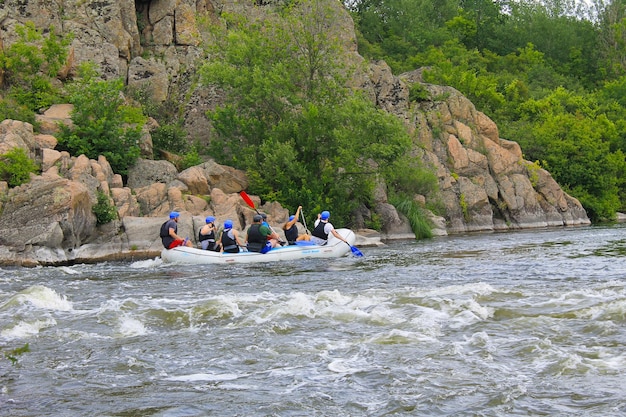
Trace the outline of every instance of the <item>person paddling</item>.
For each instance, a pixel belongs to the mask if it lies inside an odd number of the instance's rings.
[[[268,241],[271,245],[270,249],[275,247],[282,246],[286,244],[268,222],[266,213],[260,212],[262,219],[262,230]],[[267,235],[265,228],[267,228]]]
[[[200,242],[202,250],[216,251],[220,251],[218,244],[217,246],[215,231],[216,233],[215,220],[215,216],[207,216],[205,220],[206,224],[199,230],[198,235],[198,241]]]
[[[298,222],[299,218],[302,208],[300,205],[297,209],[295,214],[290,216],[287,222],[283,226],[283,230],[287,241],[289,245],[295,245],[297,241],[310,240],[309,234],[299,234],[298,228],[296,223]]]
[[[324,245],[327,243],[329,234],[332,234],[333,236],[349,245],[349,243],[337,232],[332,224],[328,220],[331,214],[327,211],[322,211],[318,216],[318,218],[315,222],[315,227],[312,232],[311,241],[317,245]]]
[[[246,241],[248,250],[252,252],[259,252],[264,253],[274,247],[279,246],[278,239],[278,235],[270,230],[270,228],[264,223],[262,214],[253,215],[253,222],[248,229]]]

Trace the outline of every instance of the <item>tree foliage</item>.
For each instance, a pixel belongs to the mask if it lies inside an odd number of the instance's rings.
[[[395,117],[376,108],[373,103],[345,86],[350,72],[341,54],[342,48],[333,34],[333,10],[317,0],[308,0],[287,6],[278,17],[249,21],[240,16],[224,16],[226,31],[216,26],[210,55],[213,59],[201,69],[203,83],[219,85],[227,94],[227,103],[208,114],[218,135],[212,142],[212,154],[219,160],[246,170],[251,183],[250,190],[268,200],[276,200],[292,208],[303,205],[312,213],[325,209],[332,209],[335,222],[346,223],[358,206],[370,203],[377,178],[387,175],[390,167],[409,149],[411,141],[400,121]]]
[[[593,220],[613,219],[617,210],[626,210],[625,154],[626,150],[626,51],[626,2],[596,0],[593,4],[554,0],[538,2],[527,0],[501,3],[479,0],[460,0],[456,9],[442,20],[431,19],[427,25],[435,24],[443,42],[421,42],[417,40],[423,30],[412,25],[397,26],[389,23],[390,7],[395,17],[413,13],[413,7],[400,1],[356,0],[348,4],[357,25],[360,52],[370,58],[387,60],[395,72],[425,67],[424,76],[426,82],[454,86],[498,124],[501,136],[519,142],[527,158],[548,169],[564,189],[579,199]],[[407,42],[406,48],[396,48],[394,44],[400,37]]]
[[[96,215],[97,225],[101,225],[106,224],[116,219],[117,219],[117,209],[111,202],[108,195],[103,192],[98,190],[97,193],[97,202],[92,208],[92,212]]]
[[[35,173],[39,171],[39,168],[36,163],[31,160],[24,149],[20,148],[13,148],[4,154],[0,155],[0,178],[8,183],[9,186],[13,187],[21,185],[29,181],[31,173]]]
[[[63,37],[57,35],[55,28],[51,26],[45,36],[31,21],[23,25],[16,25],[18,40],[5,49],[0,49],[0,71],[3,75],[4,87],[8,89],[8,96],[14,99],[19,105],[23,105],[33,111],[46,107],[55,102],[59,95],[57,88],[53,85],[52,81],[65,63],[68,55],[67,48],[72,39],[71,34]]]
[[[92,66],[86,65],[79,70],[79,78],[67,87],[70,93],[69,100],[75,107],[71,114],[73,126],[63,126],[59,140],[59,147],[75,155],[83,154],[92,159],[97,159],[99,155],[105,156],[115,172],[125,175],[128,169],[140,155],[139,140],[141,136],[141,130],[145,122],[145,118],[140,108],[132,106],[126,104],[122,93],[124,86],[123,79],[105,80],[98,77]]]

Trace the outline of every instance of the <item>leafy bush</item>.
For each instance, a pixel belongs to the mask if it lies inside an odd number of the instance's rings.
[[[4,97],[6,98],[0,101],[0,120],[10,119],[17,120],[30,123],[37,129],[37,123],[35,117],[35,112],[24,105],[20,104],[13,98],[9,97]]]
[[[420,102],[425,101],[430,99],[430,94],[421,83],[415,83],[409,84],[409,100],[412,102]]]
[[[107,195],[101,191],[97,191],[97,203],[92,207],[92,211],[96,216],[97,221],[97,225],[102,225],[110,222],[117,219],[117,211],[115,207],[111,204],[109,199]]]
[[[424,213],[423,209],[412,199],[410,198],[399,196],[390,197],[390,202],[396,209],[407,217],[415,234],[417,239],[432,238],[432,229],[429,221]]]
[[[52,80],[66,63],[68,53],[67,48],[72,39],[71,34],[64,37],[57,36],[55,29],[52,25],[45,38],[31,21],[23,25],[19,25],[15,28],[19,39],[4,50],[0,50],[0,68],[4,73],[4,80],[8,90],[8,96],[12,97],[21,105],[25,106],[34,111],[54,103],[60,95],[59,91],[54,87]]]
[[[122,79],[110,80],[101,80],[91,65],[83,65],[79,70],[79,79],[67,87],[70,92],[70,102],[75,105],[71,116],[74,127],[62,126],[58,147],[62,150],[66,150],[74,155],[84,154],[91,159],[96,159],[100,155],[105,156],[114,171],[122,175],[126,175],[129,167],[133,165],[140,155],[139,140],[141,136],[141,131],[146,119],[140,108],[126,105],[122,92],[124,85]]]
[[[166,124],[159,127],[151,134],[153,143],[153,147],[155,151],[160,150],[164,150],[176,153],[183,153],[187,151],[189,147],[186,138],[187,134],[183,127],[179,124],[175,123],[176,124]]]
[[[199,155],[196,147],[192,147],[190,151],[184,154],[177,168],[180,170],[184,170],[190,167],[198,165],[203,162]]]
[[[36,173],[40,168],[28,156],[22,148],[14,148],[4,154],[0,155],[0,178],[8,183],[12,187],[18,186],[27,182],[30,180],[30,173]]]
[[[225,90],[225,103],[208,113],[216,134],[211,139],[211,155],[220,162],[246,170],[250,184],[249,190],[265,200],[276,200],[288,207],[306,206],[309,212],[330,209],[333,214],[333,223],[349,226],[353,213],[359,206],[371,204],[375,183],[385,175],[385,170],[410,149],[412,143],[404,125],[398,118],[376,107],[370,99],[345,86],[351,70],[343,59],[339,42],[324,28],[332,26],[333,11],[320,2],[307,0],[295,3],[281,14],[280,19],[260,23],[235,16],[227,23],[228,32],[216,34],[214,41],[208,43],[215,58],[207,62],[200,71],[201,81],[208,85],[217,85]]]

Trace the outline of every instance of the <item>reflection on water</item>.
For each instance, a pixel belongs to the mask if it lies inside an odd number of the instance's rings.
[[[395,243],[379,248],[361,248],[365,256],[254,265],[185,266],[164,264],[157,259],[136,262],[33,269],[0,269],[0,348],[3,352],[28,343],[31,351],[20,356],[17,367],[0,361],[0,410],[10,416],[138,416],[279,415],[283,416],[430,415],[506,416],[513,415],[625,415],[626,411],[623,382],[626,371],[626,265],[623,261],[626,227],[614,226],[466,235]]]

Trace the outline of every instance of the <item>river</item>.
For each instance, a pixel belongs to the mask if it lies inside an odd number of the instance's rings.
[[[463,235],[389,244],[379,248],[360,248],[365,256],[266,264],[187,267],[163,264],[157,259],[134,262],[33,268],[1,268],[0,272],[0,416],[389,416],[393,415],[466,416],[626,416],[626,225]],[[27,344],[30,350],[18,356],[15,366],[3,354]]]

